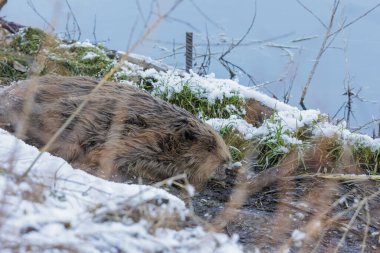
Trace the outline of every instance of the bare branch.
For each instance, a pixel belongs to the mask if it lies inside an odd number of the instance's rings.
[[[191,29],[192,29],[197,32],[200,32],[200,30],[193,25],[191,23],[181,19],[169,16],[165,18],[167,19],[165,20],[169,21],[173,21],[187,26]],[[153,13],[153,14],[158,15],[160,15],[154,12]]]
[[[54,31],[54,27],[48,22],[46,18],[41,15],[37,10],[32,0],[28,0],[28,2],[27,2],[30,8],[43,20],[45,24],[49,27],[48,30],[50,30]]]
[[[252,29],[256,19],[257,13],[257,3],[255,0],[254,11],[254,15],[252,19],[251,23],[247,31],[237,43],[232,43],[227,51],[222,54],[219,58],[220,63],[228,70],[230,74],[230,78],[233,79],[236,75],[236,74],[233,69],[236,68],[243,72],[243,73],[247,75],[253,84],[257,84],[256,83],[252,76],[250,75],[240,67],[236,65],[225,59],[225,56],[229,54],[234,49],[242,43],[248,35]]]
[[[349,22],[345,25],[340,28],[329,35],[330,36],[332,36],[341,31],[354,24],[363,18],[368,15],[379,7],[380,7],[380,3],[377,4],[361,15]]]
[[[75,31],[78,31],[78,36],[76,40],[79,40],[81,36],[81,30],[78,22],[74,13],[68,0],[65,0],[70,12],[74,22],[74,24],[77,30]]]
[[[201,64],[198,71],[198,74],[202,76],[206,75],[209,71],[210,66],[211,62],[211,54],[212,56],[211,50],[210,43],[207,26],[206,27],[206,31],[207,45],[206,50],[207,52],[208,53],[204,54],[202,63]]]
[[[326,29],[328,28],[326,24],[322,21],[322,19],[318,17],[315,13],[306,6],[299,0],[296,0],[296,2],[300,5],[315,18],[317,19],[322,26]]]
[[[144,24],[144,28],[146,28],[148,24],[148,20],[146,19],[142,10],[142,8],[140,4],[140,1],[139,0],[135,0],[135,2],[136,4],[140,15],[143,20]]]
[[[340,3],[340,0],[335,0],[330,18],[329,24],[326,30],[325,34],[324,39],[314,63],[309,75],[306,83],[303,89],[301,98],[299,103],[304,110],[306,110],[306,105],[305,107],[304,100],[306,95],[309,87],[313,78],[320,61],[320,60],[326,49],[329,42],[329,36],[331,32],[336,14],[338,8]]]
[[[95,44],[97,44],[96,29],[97,22],[97,18],[95,14],[94,18],[93,33],[92,32],[93,35]]]
[[[193,0],[190,0],[190,2],[195,8],[205,19],[218,28],[222,30],[223,30],[223,27],[221,26],[211,19],[209,17]]]

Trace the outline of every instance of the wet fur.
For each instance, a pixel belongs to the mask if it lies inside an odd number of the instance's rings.
[[[99,91],[92,95],[89,102],[81,112],[66,129],[52,146],[49,151],[63,158],[74,165],[100,177],[117,181],[124,181],[131,176],[140,176],[154,181],[158,181],[182,173],[186,173],[191,183],[197,186],[202,185],[213,173],[228,165],[231,159],[227,147],[219,135],[209,126],[203,123],[187,111],[156,98],[130,85],[124,85],[108,81]],[[23,81],[5,89],[0,96],[0,126],[10,131],[16,129],[17,123],[23,116],[23,107],[29,86],[33,84],[37,85],[24,139],[25,141],[38,147],[42,147],[74,111],[99,81],[86,77],[72,77],[46,76],[32,80]]]

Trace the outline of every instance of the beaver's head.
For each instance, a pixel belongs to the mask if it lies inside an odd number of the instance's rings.
[[[180,155],[176,157],[175,163],[177,168],[182,168],[187,175],[190,182],[196,186],[200,185],[212,177],[219,179],[223,179],[225,176],[225,169],[229,167],[231,162],[231,156],[225,143],[219,134],[210,126],[193,118],[185,118],[187,119],[178,120],[175,129],[175,137],[178,139]]]
[[[199,186],[208,180],[212,176],[218,176],[225,175],[224,170],[230,165],[231,157],[228,148],[218,133],[208,125],[192,117],[176,119],[170,126],[170,132],[166,132],[166,134],[158,137],[157,146],[159,147],[158,160],[163,163],[163,167],[168,162],[173,170],[175,174],[185,173],[192,184]]]
[[[231,157],[227,147],[222,138],[208,125],[191,116],[186,116],[153,123],[154,119],[148,118],[144,119],[144,125],[143,129],[129,129],[128,134],[124,135],[121,141],[115,143],[111,148],[115,156],[106,153],[105,158],[111,159],[114,166],[121,169],[154,181],[164,180],[173,176],[186,173],[190,183],[197,187],[201,186],[212,176],[219,178],[225,177],[225,169],[230,165]],[[127,125],[131,128],[130,121]],[[121,171],[122,176],[125,172]]]

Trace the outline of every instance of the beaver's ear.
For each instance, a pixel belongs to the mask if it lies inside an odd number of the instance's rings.
[[[175,122],[173,124],[174,127],[177,128],[181,128],[186,127],[189,123],[189,121],[185,118],[181,118],[177,120],[175,120]]]

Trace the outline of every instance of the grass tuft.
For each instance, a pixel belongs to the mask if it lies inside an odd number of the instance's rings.
[[[233,160],[235,161],[239,161],[243,160],[249,152],[252,146],[253,142],[252,140],[248,140],[244,139],[242,135],[230,125],[224,126],[226,127],[221,128],[219,132],[228,147]]]
[[[73,44],[66,47],[56,47],[50,51],[49,60],[46,65],[45,72],[49,73],[53,72],[54,73],[68,75],[75,75],[84,76],[101,77],[107,73],[111,69],[114,64],[114,61],[110,59],[102,48],[98,46],[88,47]]]
[[[212,103],[208,100],[206,96],[200,91],[193,91],[188,84],[184,84],[181,91],[169,92],[169,90],[161,91],[157,92],[160,98],[187,110],[193,114],[198,116],[204,119],[217,118],[228,118],[232,115],[237,115],[242,116],[245,112],[245,100],[237,94],[229,97],[223,96],[223,99],[217,99]]]
[[[16,50],[22,53],[29,55],[35,55],[38,53],[42,46],[45,39],[47,39],[48,35],[41,30],[36,28],[29,27],[24,29],[17,35],[16,36],[11,45]]]
[[[373,174],[371,175],[379,174],[380,153],[380,149],[373,151],[370,147],[366,147],[362,145],[358,145],[353,147],[353,155],[355,159],[358,163],[361,168],[365,170],[368,174]]]

